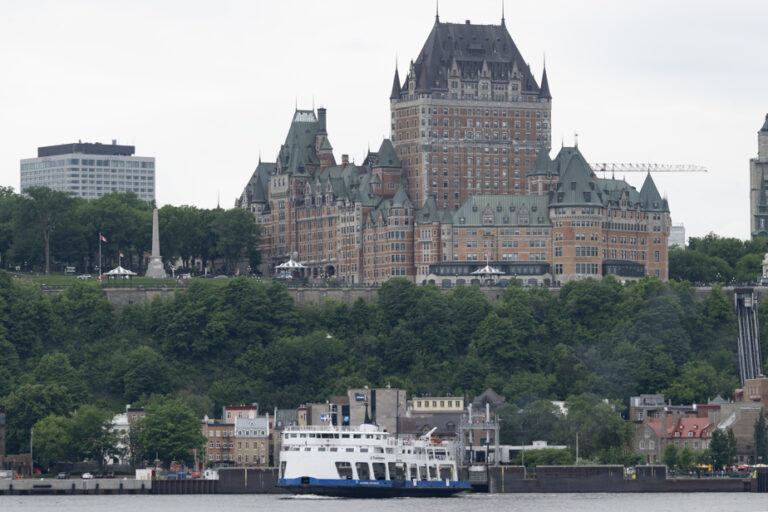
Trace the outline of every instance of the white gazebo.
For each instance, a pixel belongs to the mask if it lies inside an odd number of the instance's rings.
[[[505,274],[502,271],[492,266],[486,260],[486,266],[472,272],[471,271],[471,275],[480,276],[486,280],[492,282],[499,276]]]
[[[278,265],[275,267],[276,271],[281,272],[288,272],[292,274],[293,271],[302,270],[309,268],[308,267],[299,262],[296,261],[291,258],[289,260],[283,263]]]
[[[138,275],[134,272],[124,268],[119,265],[117,267],[104,274],[105,276],[110,277],[122,277],[122,278],[135,276]]]

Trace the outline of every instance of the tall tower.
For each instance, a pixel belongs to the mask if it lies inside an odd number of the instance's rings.
[[[152,249],[151,258],[147,268],[146,275],[147,277],[158,278],[165,278],[167,277],[160,253],[159,229],[158,216],[158,210],[156,207],[153,211],[153,226]]]
[[[766,198],[768,185],[766,181],[768,178],[768,113],[766,116],[764,124],[758,133],[758,157],[750,159],[750,232],[752,237],[763,236],[768,236],[768,199]]]
[[[411,62],[404,83],[400,83],[399,73],[396,69],[391,96],[391,139],[403,166],[403,176],[407,183],[409,195],[420,209],[430,196],[434,196],[439,209],[456,210],[470,195],[489,194],[526,194],[529,190],[527,176],[540,149],[551,147],[551,96],[545,69],[538,83],[508,32],[503,17],[500,25],[485,25],[442,23],[437,16],[434,25],[417,59]]]

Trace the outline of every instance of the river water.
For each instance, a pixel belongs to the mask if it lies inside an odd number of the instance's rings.
[[[675,511],[737,511],[741,512],[768,511],[768,494],[744,493],[673,493],[611,494],[597,493],[593,494],[469,494],[451,498],[434,499],[412,498],[377,500],[340,499],[313,497],[292,497],[281,495],[197,495],[43,496],[0,496],[0,512],[211,512],[226,511],[253,512],[265,510],[269,512],[402,512],[416,509],[420,512],[469,512],[481,509],[485,512],[522,511],[548,512],[552,511],[587,512],[618,511],[622,512]]]

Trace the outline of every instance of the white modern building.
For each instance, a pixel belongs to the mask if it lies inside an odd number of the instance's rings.
[[[686,234],[684,225],[681,223],[673,223],[671,226],[669,235],[667,243],[669,247],[676,246],[681,249],[685,249],[686,245]]]
[[[135,146],[118,145],[114,139],[111,144],[77,142],[52,146],[39,147],[37,158],[22,159],[20,165],[20,188],[22,192],[29,187],[43,186],[87,199],[94,199],[112,191],[121,192],[133,192],[141,199],[149,202],[155,200],[155,157],[146,157],[134,156]]]

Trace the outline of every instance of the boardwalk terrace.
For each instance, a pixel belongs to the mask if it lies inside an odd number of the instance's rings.
[[[504,21],[499,25],[445,24],[436,19],[431,34],[402,84],[396,71],[391,96],[392,134],[358,166],[343,155],[337,164],[326,127],[326,109],[295,111],[285,140],[273,162],[259,162],[236,204],[252,212],[257,223],[263,226],[261,273],[273,275],[275,267],[291,258],[303,264],[302,277],[336,279],[347,284],[375,284],[398,276],[420,283],[452,284],[473,280],[472,273],[487,263],[502,271],[501,279],[521,278],[530,284],[554,284],[612,274],[624,280],[650,275],[667,280],[667,239],[670,228],[669,206],[648,174],[640,192],[623,180],[597,178],[578,147],[563,147],[551,157],[551,96],[545,71],[538,84],[507,31]]]

